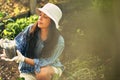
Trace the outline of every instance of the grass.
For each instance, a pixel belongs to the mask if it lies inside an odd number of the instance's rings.
[[[101,64],[98,64],[102,62],[101,61],[99,57],[98,56],[90,55],[88,56],[85,57],[87,58],[81,59],[80,57],[75,59],[71,62],[65,63],[66,68],[60,80],[104,80],[105,78],[104,73],[105,69],[105,65]]]

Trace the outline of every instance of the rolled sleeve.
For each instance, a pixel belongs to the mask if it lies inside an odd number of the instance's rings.
[[[58,43],[56,46],[55,50],[54,48],[53,55],[51,57],[47,58],[43,59],[45,58],[38,59],[34,59],[35,66],[35,70],[36,72],[40,72],[40,67],[41,67],[53,64],[59,57],[61,54],[64,48],[64,39],[60,36]]]
[[[35,71],[35,72],[39,73],[40,71],[40,66],[38,65],[39,63],[39,59],[34,59],[35,67],[34,65]]]

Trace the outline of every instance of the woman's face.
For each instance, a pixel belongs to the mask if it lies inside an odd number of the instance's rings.
[[[51,20],[47,15],[42,12],[41,11],[39,16],[38,23],[38,27],[42,29],[48,28],[51,22]]]

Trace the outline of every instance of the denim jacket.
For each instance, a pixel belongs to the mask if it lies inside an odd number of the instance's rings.
[[[34,58],[34,61],[35,65],[33,66],[30,65],[25,63],[26,62],[23,62],[19,63],[19,68],[21,72],[28,73],[40,72],[40,68],[44,66],[50,65],[51,66],[59,67],[63,69],[64,67],[61,63],[59,59],[59,57],[61,54],[64,48],[64,40],[62,36],[60,35],[58,39],[58,42],[53,52],[53,55],[52,56],[48,58],[44,58],[40,57],[38,58]],[[28,46],[27,47],[28,43],[27,40],[26,40],[29,35],[29,32],[32,26],[33,25],[29,25],[29,26],[24,29],[24,30],[15,37],[16,46],[19,51],[25,56],[26,56],[27,52],[26,54],[26,50]],[[39,46],[40,49],[38,50],[42,50],[42,49],[44,45],[43,41],[40,41]],[[36,54],[36,55],[38,54],[34,53],[32,54]],[[40,56],[39,54],[38,56]]]

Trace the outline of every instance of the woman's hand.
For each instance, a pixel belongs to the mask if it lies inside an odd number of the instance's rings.
[[[3,59],[7,58],[5,51],[5,50],[4,48],[1,55],[0,53],[0,58]]]
[[[24,62],[25,58],[22,54],[21,51],[20,53],[18,49],[17,52],[17,56],[16,56],[11,59],[4,57],[2,57],[0,58],[6,61],[15,61],[17,63]],[[5,54],[5,50],[3,50],[3,54]]]

